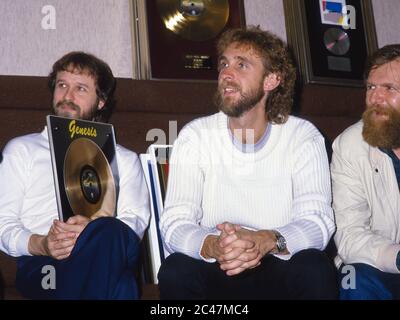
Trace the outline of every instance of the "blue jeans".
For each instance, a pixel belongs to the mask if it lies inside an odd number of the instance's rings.
[[[400,299],[400,275],[398,274],[385,273],[369,265],[360,263],[348,265],[342,265],[339,270],[340,288],[340,300],[383,300]]]
[[[17,259],[17,288],[25,297],[33,299],[138,299],[138,287],[136,281],[136,267],[139,254],[139,247],[140,239],[130,227],[116,218],[107,217],[97,219],[89,223],[78,238],[70,256],[62,260],[57,260],[47,256],[22,256]],[[54,270],[55,288],[44,288],[42,283],[46,275],[50,275],[49,270]]]

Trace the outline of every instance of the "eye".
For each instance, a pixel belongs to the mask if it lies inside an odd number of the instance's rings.
[[[66,84],[63,82],[58,82],[56,85],[57,88],[66,88]]]
[[[243,62],[239,62],[238,64],[240,69],[246,69],[247,68],[247,64],[246,64]]]
[[[388,86],[385,88],[389,91],[394,92],[399,90],[395,87],[393,86]]]
[[[369,91],[372,90],[376,88],[376,86],[371,84],[367,84],[366,88],[368,92]]]
[[[221,60],[218,65],[218,71],[220,71],[228,66],[227,62],[222,60]]]
[[[87,92],[87,88],[83,86],[79,86],[78,89],[78,91],[83,92]]]

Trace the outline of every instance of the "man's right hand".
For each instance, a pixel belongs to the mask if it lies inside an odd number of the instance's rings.
[[[47,236],[44,236],[35,234],[30,237],[29,242],[28,248],[29,252],[33,255],[41,255],[50,256],[55,259],[60,260],[67,258],[70,254],[75,244],[76,239],[77,235],[75,232],[58,232],[53,224],[48,233]]]

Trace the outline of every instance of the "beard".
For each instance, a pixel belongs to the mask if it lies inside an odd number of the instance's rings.
[[[383,109],[382,107],[371,105],[373,106],[368,106],[362,117],[363,121],[363,127],[362,134],[364,139],[369,145],[386,149],[396,149],[400,147],[400,112],[391,107]],[[376,119],[376,112],[380,115],[385,115],[387,119]]]
[[[226,114],[227,116],[237,118],[241,116],[246,112],[252,109],[257,103],[261,101],[265,94],[262,83],[260,83],[259,87],[253,90],[244,93],[239,86],[232,82],[224,82],[218,86],[218,89],[214,97],[214,100],[219,110]],[[223,94],[224,88],[228,86],[232,88],[241,95],[240,97],[235,103],[230,96],[224,99]]]
[[[56,103],[53,107],[54,113],[58,116],[74,119],[78,119],[92,121],[95,117],[97,110],[97,106],[99,102],[98,98],[96,102],[90,109],[89,112],[83,113],[81,107],[71,101],[65,100],[60,101]],[[64,109],[63,106],[68,106],[69,108],[68,109]]]

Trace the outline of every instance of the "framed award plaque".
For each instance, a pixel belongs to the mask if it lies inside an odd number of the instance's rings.
[[[363,74],[366,58],[377,48],[376,34],[371,0],[284,0],[285,15],[288,38],[288,43],[294,53],[303,83],[310,83],[349,86],[363,86]]]
[[[148,39],[149,59],[150,66],[148,71],[150,79],[217,80],[217,65],[216,42],[221,33],[230,28],[245,26],[243,0],[146,0],[146,8]]]

